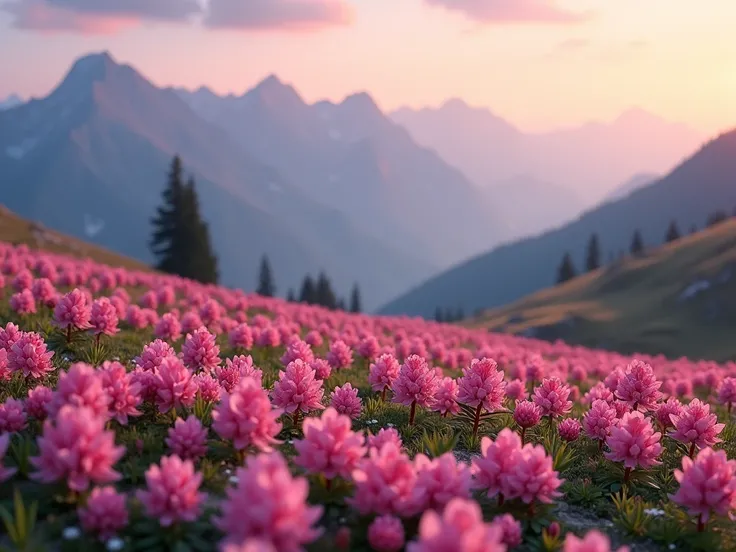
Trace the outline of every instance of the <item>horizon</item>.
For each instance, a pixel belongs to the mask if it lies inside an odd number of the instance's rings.
[[[736,103],[730,100],[736,90],[736,45],[724,39],[729,31],[724,14],[736,12],[735,5],[718,0],[719,10],[703,10],[684,2],[653,1],[644,6],[625,0],[609,6],[595,0],[537,1],[491,4],[465,0],[448,9],[444,0],[407,0],[398,7],[387,0],[374,0],[370,5],[354,0],[283,0],[230,12],[227,20],[213,21],[216,15],[224,16],[229,0],[209,0],[208,5],[218,2],[218,13],[198,14],[199,22],[192,22],[194,0],[168,0],[153,9],[148,5],[122,7],[114,0],[94,5],[75,0],[66,8],[51,7],[47,0],[0,0],[0,47],[17,54],[0,61],[0,99],[14,93],[24,98],[44,96],[59,82],[74,60],[91,52],[109,51],[117,62],[131,65],[157,86],[196,89],[205,86],[219,95],[241,95],[272,74],[295,88],[306,102],[339,101],[354,93],[367,92],[386,114],[401,108],[436,108],[456,97],[472,107],[486,109],[526,133],[550,132],[594,122],[606,123],[635,108],[669,121],[682,123],[704,134],[717,135],[736,126]],[[22,70],[30,64],[40,69],[31,73]],[[13,63],[22,52],[24,64]]]

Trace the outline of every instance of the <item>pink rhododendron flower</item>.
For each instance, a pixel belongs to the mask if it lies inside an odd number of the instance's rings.
[[[590,530],[582,540],[572,533],[567,533],[562,552],[612,552],[609,537],[596,530]],[[623,546],[618,548],[617,552],[629,552],[629,547]]]
[[[279,371],[279,379],[274,385],[271,395],[274,405],[282,409],[289,414],[293,414],[296,421],[300,412],[305,414],[313,410],[320,410],[324,408],[321,402],[324,393],[323,382],[315,377],[315,372],[306,362],[297,359],[289,364],[284,371]]]
[[[170,345],[161,339],[158,339],[144,346],[140,355],[134,359],[135,364],[144,370],[151,371],[156,371],[164,359],[170,357],[176,358],[176,353]]]
[[[137,408],[142,401],[140,383],[134,382],[123,365],[118,362],[105,361],[98,372],[105,392],[110,400],[108,407],[110,416],[122,425],[127,425],[128,416],[140,416],[141,412]]]
[[[280,362],[285,366],[295,360],[301,360],[309,365],[314,359],[314,354],[309,344],[298,338],[296,338],[288,343],[285,353],[281,357]]]
[[[1,483],[11,478],[16,472],[16,468],[10,468],[4,467],[3,462],[9,446],[11,437],[9,433],[0,433],[0,483]]]
[[[544,503],[550,503],[562,494],[557,490],[563,481],[558,478],[558,472],[553,469],[552,458],[546,454],[544,447],[540,445],[525,444],[523,448],[515,453],[512,459],[512,465],[505,483],[508,489],[507,498],[520,498],[526,505],[536,501]]]
[[[545,378],[539,386],[535,388],[534,393],[533,400],[542,410],[542,415],[552,417],[563,416],[572,410],[572,401],[568,400],[570,393],[570,387],[559,379],[555,377]]]
[[[660,443],[661,433],[655,432],[650,421],[640,411],[634,411],[624,415],[617,426],[612,427],[606,442],[611,451],[605,453],[606,458],[616,462],[623,462],[625,467],[629,470],[637,467],[648,468],[662,463],[657,460],[662,451],[662,447]]]
[[[71,365],[66,372],[61,372],[53,400],[49,407],[50,414],[54,415],[65,405],[90,408],[95,416],[107,420],[109,416],[109,406],[112,398],[105,392],[101,375],[91,366],[85,363],[79,362]]]
[[[663,383],[657,380],[653,370],[650,365],[638,360],[634,360],[629,365],[624,375],[619,379],[618,384],[615,390],[615,394],[618,399],[629,404],[632,409],[643,411],[653,410],[657,402],[661,396],[659,389]]]
[[[181,459],[185,459],[196,460],[205,456],[207,449],[207,430],[195,415],[191,415],[185,420],[178,417],[173,427],[168,429],[168,435],[165,441],[170,450]]]
[[[67,337],[72,330],[84,330],[90,327],[90,322],[91,310],[88,304],[86,295],[80,290],[76,288],[61,297],[58,301],[54,309],[54,314],[53,321],[56,326],[67,331]]]
[[[514,379],[506,384],[505,391],[506,397],[512,401],[518,401],[526,399],[528,395],[525,384],[522,380]]]
[[[90,321],[91,333],[95,335],[113,335],[119,332],[117,311],[108,298],[103,297],[94,301],[91,308]]]
[[[263,451],[271,451],[271,445],[278,443],[275,437],[281,430],[282,426],[277,420],[283,411],[277,409],[273,409],[267,393],[253,378],[243,378],[232,393],[224,393],[220,403],[215,409],[212,414],[213,421],[212,428],[221,438],[232,440],[236,449],[241,450],[251,445]]]
[[[522,528],[520,522],[514,518],[511,514],[504,514],[494,518],[492,524],[499,528],[502,533],[502,542],[510,549],[517,547],[522,543]]]
[[[736,377],[727,377],[722,380],[717,391],[719,403],[727,406],[728,413],[730,414],[733,405],[736,404]]]
[[[484,523],[480,507],[475,501],[456,498],[449,503],[441,516],[433,510],[426,510],[420,520],[418,537],[416,542],[409,543],[406,548],[407,552],[506,552],[507,548],[502,541],[502,530],[496,525]]]
[[[330,377],[332,369],[328,362],[325,359],[316,358],[310,363],[310,367],[315,371],[315,377],[321,380],[325,380]]]
[[[541,419],[542,413],[542,408],[533,402],[526,400],[517,402],[513,414],[513,419],[522,429],[522,434],[527,429],[536,426]]]
[[[194,403],[197,391],[197,385],[190,372],[177,357],[165,357],[158,368],[154,382],[156,387],[155,401],[159,412],[165,413],[172,409],[178,409],[182,407],[191,407]]]
[[[602,382],[598,382],[583,396],[582,403],[590,405],[596,400],[603,400],[610,403],[614,401],[614,393]]]
[[[97,535],[102,539],[106,540],[114,536],[128,525],[128,514],[125,496],[119,493],[111,486],[95,487],[87,500],[86,504],[78,509],[78,513],[81,524],[85,532]]]
[[[379,357],[369,367],[368,383],[369,383],[374,392],[381,393],[383,398],[385,398],[385,392],[392,387],[399,375],[400,365],[397,359],[392,354],[384,354]]]
[[[654,414],[661,430],[663,431],[670,427],[674,427],[672,420],[672,415],[678,416],[682,414],[683,410],[683,406],[678,399],[671,397],[665,402],[657,405]]]
[[[21,431],[27,427],[27,418],[23,401],[11,398],[7,398],[4,403],[0,403],[0,433],[12,433]]]
[[[677,492],[669,498],[686,509],[691,515],[698,516],[700,524],[706,523],[713,513],[724,516],[736,511],[736,460],[728,460],[724,450],[715,451],[710,448],[704,448],[697,455],[694,460],[686,456],[682,458],[682,470],[675,470],[674,475],[680,486]]]
[[[137,491],[137,497],[143,505],[147,516],[157,519],[162,526],[167,527],[175,523],[184,521],[189,522],[195,521],[200,514],[206,495],[198,491],[202,481],[202,474],[195,471],[194,464],[189,460],[183,460],[175,455],[161,457],[160,465],[152,464],[145,474],[146,489]]]
[[[358,389],[352,387],[351,383],[346,383],[341,387],[336,387],[330,396],[330,406],[334,408],[338,413],[346,415],[352,419],[356,419],[361,416],[362,408],[362,402],[358,395]]]
[[[457,414],[461,411],[457,400],[459,389],[457,381],[450,377],[445,377],[440,380],[438,388],[435,394],[435,399],[431,410],[438,412],[444,416],[448,414]]]
[[[262,371],[253,365],[251,356],[238,355],[232,358],[228,358],[224,367],[216,367],[215,373],[220,384],[226,391],[231,392],[232,390],[243,377],[250,377],[256,380],[260,384],[262,384]]]
[[[593,401],[590,410],[583,416],[583,427],[586,435],[593,440],[597,440],[602,444],[610,434],[611,428],[615,425],[617,417],[615,408],[605,400],[601,399],[597,399]]]
[[[362,514],[375,513],[380,515],[391,514],[402,516],[408,516],[413,515],[415,498],[414,491],[416,483],[416,472],[410,459],[394,443],[384,443],[380,449],[370,448],[368,457],[361,460],[352,477],[355,484],[354,496],[347,501]]]
[[[405,531],[401,520],[395,516],[389,515],[383,515],[375,518],[368,527],[368,541],[371,548],[377,552],[399,552],[404,548],[405,538]]]
[[[670,417],[675,430],[670,433],[671,437],[691,447],[690,454],[692,458],[695,445],[699,448],[711,447],[722,440],[717,437],[726,425],[722,423],[717,423],[717,414],[710,414],[710,405],[694,398],[688,405],[684,407],[680,414],[672,414]]]
[[[205,403],[216,403],[220,401],[221,395],[224,389],[222,388],[220,384],[211,374],[203,373],[195,374],[192,379],[197,387],[197,397],[202,399]]]
[[[493,360],[486,357],[481,360],[474,359],[469,366],[463,370],[463,375],[458,381],[459,388],[458,401],[474,408],[480,407],[488,412],[493,412],[500,409],[505,395],[505,389],[504,372],[497,369],[497,363]]]
[[[225,544],[242,544],[248,539],[257,538],[269,543],[279,552],[300,552],[303,546],[316,540],[322,531],[313,527],[322,514],[322,506],[308,506],[307,499],[309,488],[306,479],[292,477],[286,462],[279,452],[247,457],[245,466],[237,470],[237,486],[226,490],[227,497],[221,507],[222,515],[213,522],[226,534]]]
[[[577,440],[580,434],[581,428],[581,423],[577,419],[571,418],[566,418],[559,424],[558,428],[558,432],[561,438],[566,441],[571,442]]]
[[[233,328],[228,335],[228,341],[231,347],[236,348],[241,348],[247,350],[252,349],[254,340],[252,330],[247,324],[241,323]]]
[[[29,391],[25,403],[26,412],[31,416],[37,420],[42,421],[47,418],[49,411],[49,407],[53,399],[53,392],[50,388],[40,385],[39,385]]]
[[[452,453],[448,452],[432,460],[422,453],[416,455],[414,462],[417,477],[414,492],[414,507],[418,513],[428,509],[440,511],[454,498],[470,498],[471,480],[471,473],[470,468],[467,464],[458,462]]]
[[[65,405],[59,411],[55,418],[44,422],[42,435],[37,439],[39,455],[30,459],[31,463],[39,470],[31,476],[45,484],[65,479],[69,488],[78,492],[87,490],[92,483],[102,484],[117,481],[121,477],[112,467],[123,456],[125,448],[114,445],[114,432],[103,429],[106,419],[95,414],[90,408]]]
[[[193,371],[204,370],[208,372],[215,369],[221,362],[219,355],[220,351],[219,347],[216,343],[215,336],[208,331],[205,327],[201,327],[186,336],[182,349],[182,358],[186,367]]]
[[[4,328],[0,327],[0,349],[6,350],[6,352],[10,352],[13,344],[20,339],[22,333],[18,327],[11,322],[8,322]]]
[[[397,430],[393,428],[381,428],[378,433],[374,435],[369,433],[367,439],[368,448],[373,448],[380,450],[385,443],[391,443],[400,450],[403,446],[402,440]]]
[[[181,324],[178,318],[175,314],[169,312],[162,315],[159,319],[154,328],[154,336],[159,339],[170,341],[176,341],[182,336],[182,329]]]
[[[298,454],[294,460],[296,464],[312,474],[322,474],[326,479],[330,480],[338,476],[349,479],[358,462],[366,453],[363,435],[352,431],[350,417],[340,414],[334,409],[330,407],[323,412],[321,418],[306,418],[303,423],[304,439],[294,441],[294,445]]]
[[[12,310],[18,314],[21,315],[33,314],[37,312],[35,300],[33,294],[28,288],[11,296],[9,304]]]
[[[333,369],[341,369],[349,367],[353,362],[353,357],[351,348],[342,340],[337,340],[332,343],[326,357],[326,359]]]
[[[41,336],[34,332],[22,332],[19,337],[15,340],[7,353],[7,363],[8,367],[11,372],[20,372],[25,377],[41,378],[55,369],[50,360],[55,353],[47,350],[46,344]]]
[[[380,346],[375,336],[371,335],[364,338],[360,343],[358,347],[358,354],[362,357],[368,360],[372,360],[376,358],[380,350]]]
[[[503,428],[495,440],[485,437],[481,441],[481,456],[472,459],[472,472],[474,477],[473,486],[476,489],[486,490],[489,498],[499,495],[503,497],[509,497],[512,492],[509,482],[517,457],[522,447],[521,439],[518,434],[507,428]]]
[[[392,387],[394,396],[393,401],[406,406],[411,406],[411,410],[409,423],[413,424],[415,408],[418,405],[424,408],[430,408],[434,401],[434,397],[439,384],[436,371],[430,368],[425,359],[416,355],[410,355],[401,366],[399,374]]]

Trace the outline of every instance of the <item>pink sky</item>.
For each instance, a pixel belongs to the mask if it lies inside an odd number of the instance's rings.
[[[337,100],[357,90],[368,90],[385,111],[405,105],[416,107],[439,104],[449,97],[459,97],[474,105],[485,106],[526,130],[542,130],[594,120],[609,120],[633,105],[711,133],[736,126],[736,42],[732,38],[736,4],[733,0],[557,0],[247,0],[64,0],[65,10],[49,7],[53,0],[0,0],[0,53],[0,81],[0,98],[15,91],[25,97],[45,95],[59,80],[75,58],[91,51],[109,50],[118,61],[130,63],[156,84],[195,87],[206,85],[218,92],[241,93],[272,72],[294,85],[308,101],[326,98]]]

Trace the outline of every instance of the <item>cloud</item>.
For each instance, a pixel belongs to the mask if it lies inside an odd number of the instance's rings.
[[[579,38],[571,38],[561,42],[557,45],[557,49],[563,51],[567,52],[574,51],[578,51],[586,48],[591,45],[591,41],[587,39]]]
[[[325,27],[345,25],[351,23],[353,16],[352,7],[344,0],[209,0],[209,13],[205,20],[205,25],[214,28],[253,30],[273,30],[277,29],[296,30],[314,30]]]
[[[467,17],[476,21],[487,24],[496,23],[533,23],[566,24],[578,23],[589,19],[591,14],[573,12],[556,7],[553,0],[424,0],[427,4],[461,12]]]
[[[0,8],[13,16],[13,24],[16,28],[52,32],[68,31],[84,34],[112,34],[127,28],[139,25],[146,20],[183,22],[202,11],[198,0],[15,0],[0,4]]]

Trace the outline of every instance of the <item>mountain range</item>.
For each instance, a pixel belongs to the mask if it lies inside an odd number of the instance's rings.
[[[22,98],[15,94],[10,94],[6,99],[0,99],[0,111],[12,108],[22,104],[23,102]]]
[[[419,144],[431,148],[447,161],[460,169],[478,186],[491,190],[508,190],[510,181],[519,195],[537,198],[551,208],[539,225],[547,228],[569,219],[580,213],[580,208],[589,208],[601,202],[613,190],[639,172],[664,174],[703,143],[705,136],[683,124],[669,122],[641,109],[629,109],[609,123],[593,122],[577,127],[540,133],[525,133],[487,109],[472,107],[458,99],[451,99],[437,108],[425,108],[418,110],[403,108],[391,113],[391,118],[406,128]]]
[[[467,312],[506,304],[553,284],[563,255],[569,251],[578,269],[582,267],[587,243],[593,233],[598,235],[603,261],[627,251],[635,229],[640,231],[647,246],[662,244],[669,223],[675,220],[681,231],[687,231],[694,225],[702,229],[709,214],[717,210],[726,210],[729,214],[736,206],[736,130],[715,137],[661,179],[637,188],[620,198],[605,203],[557,229],[498,247],[438,275],[391,302],[381,309],[381,313],[431,316],[437,307],[461,307]]]
[[[150,261],[147,245],[151,229],[150,220],[159,201],[172,155],[180,154],[188,171],[196,178],[205,217],[209,221],[224,283],[253,289],[260,257],[269,254],[280,293],[298,285],[305,274],[326,270],[338,292],[346,293],[354,281],[359,283],[368,309],[436,270],[439,266],[361,232],[347,216],[315,200],[273,168],[253,156],[222,129],[199,116],[174,91],[158,89],[129,66],[116,63],[108,53],[88,55],[76,61],[61,83],[46,97],[0,112],[0,173],[3,177],[0,201],[20,215],[134,257]]]

